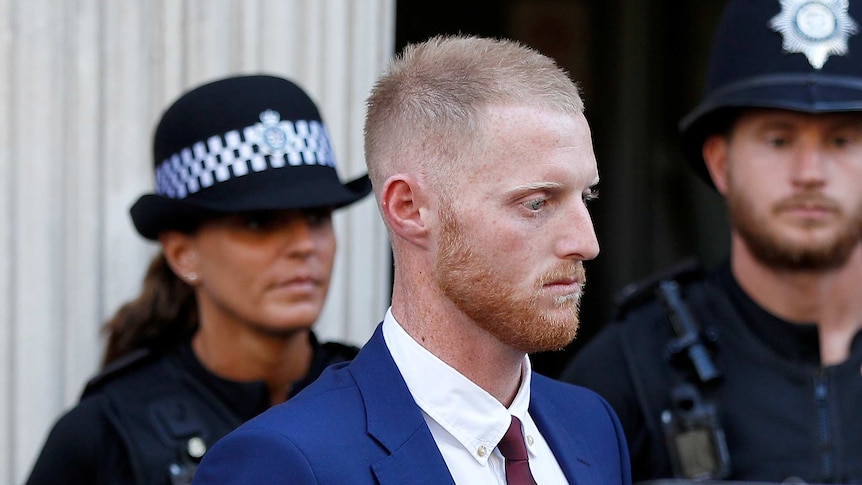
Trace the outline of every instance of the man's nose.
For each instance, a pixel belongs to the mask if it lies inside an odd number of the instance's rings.
[[[564,259],[591,260],[598,255],[600,250],[592,219],[586,205],[583,201],[579,201],[563,222],[562,236],[558,242],[558,255]]]

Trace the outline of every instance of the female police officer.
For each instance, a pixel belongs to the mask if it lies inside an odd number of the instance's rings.
[[[27,483],[189,483],[200,457],[215,440],[273,404],[284,401],[317,376],[326,365],[352,358],[357,349],[335,343],[319,344],[310,330],[325,301],[336,247],[331,211],[359,200],[371,191],[367,175],[344,185],[339,181],[328,136],[317,109],[303,90],[289,80],[268,76],[240,76],[209,83],[185,93],[163,114],[154,136],[155,193],[142,196],[131,209],[132,220],[142,237],[160,242],[162,251],[150,265],[141,295],[121,308],[106,326],[109,336],[102,373],[89,382],[79,403],[56,423]]]

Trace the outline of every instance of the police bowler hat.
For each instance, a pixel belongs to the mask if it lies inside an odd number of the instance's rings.
[[[164,112],[155,132],[153,146],[155,177],[155,193],[141,196],[130,210],[134,226],[144,238],[156,239],[163,230],[193,228],[198,222],[221,215],[252,211],[346,206],[366,196],[372,189],[367,175],[342,185],[339,179],[328,134],[316,105],[301,88],[289,80],[265,75],[252,75],[227,78],[203,85],[185,93]]]
[[[740,109],[757,107],[783,109],[807,113],[862,111],[862,37],[859,32],[862,15],[862,0],[729,0],[714,38],[706,86],[702,102],[680,122],[684,154],[696,173],[711,185],[711,181],[702,157],[702,146],[707,137],[724,129]]]

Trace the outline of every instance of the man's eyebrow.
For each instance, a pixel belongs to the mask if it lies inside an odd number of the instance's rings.
[[[562,183],[554,182],[533,182],[525,184],[516,186],[508,192],[513,193],[531,191],[537,190],[558,189],[562,188],[564,186]]]
[[[849,129],[856,130],[862,129],[862,119],[856,117],[841,118],[836,120],[830,124],[830,129],[835,130]]]

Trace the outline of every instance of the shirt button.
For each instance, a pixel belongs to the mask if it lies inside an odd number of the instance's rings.
[[[532,446],[534,443],[534,439],[531,434],[526,436],[526,441],[528,445]]]
[[[481,445],[480,445],[477,450],[477,454],[479,457],[483,457],[487,454],[487,450],[485,446]]]

